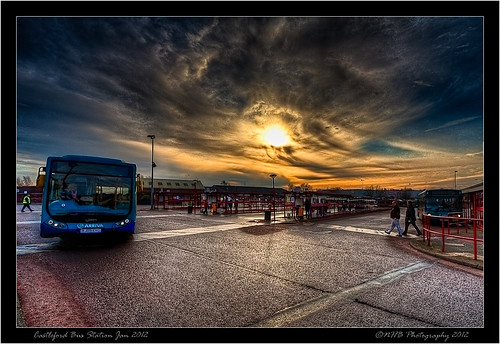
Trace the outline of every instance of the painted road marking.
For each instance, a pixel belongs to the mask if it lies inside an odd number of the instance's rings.
[[[134,233],[132,241],[141,241],[167,238],[181,236],[200,234],[244,228],[259,225],[263,225],[266,223],[260,222],[253,222],[241,223],[225,223],[220,225],[216,225],[204,227],[192,227],[183,229],[162,231],[143,233]],[[17,246],[17,255],[21,255],[49,251],[56,249],[53,243],[45,243],[41,244],[34,244]],[[349,226],[335,225],[321,224],[317,226],[319,227],[337,230],[344,230],[363,233],[385,235],[384,230],[378,230],[363,228]],[[155,217],[180,216],[177,214],[171,214],[167,215],[160,214],[140,216],[138,217],[146,217],[148,218]],[[17,224],[32,224],[39,223],[39,221],[25,221],[21,222],[17,222]]]
[[[230,224],[219,225],[204,227],[194,227],[183,229],[176,230],[164,231],[145,233],[134,234],[134,238],[133,241],[140,241],[173,237],[206,233],[236,229],[243,228],[257,225],[254,223],[249,224],[235,223],[228,223]]]
[[[337,230],[356,232],[361,233],[378,235],[389,236],[385,232],[386,228],[379,229],[354,227],[352,226],[337,225],[323,224],[319,224],[318,227]],[[390,236],[394,236],[396,234],[397,236],[397,230],[394,230],[391,234]],[[408,233],[407,237],[416,237],[416,235]]]
[[[431,267],[432,263],[421,261],[397,269],[389,271],[373,279],[350,288],[347,288],[335,293],[329,293],[300,303],[282,310],[269,317],[249,327],[285,327],[291,323],[332,306],[335,304],[348,298],[352,299],[369,289],[390,283],[400,278],[405,275],[412,273]]]
[[[140,218],[153,218],[168,217],[181,216],[178,214],[156,214],[152,215],[138,215],[135,217]]]
[[[41,221],[39,220],[35,221],[21,221],[15,223],[17,224],[40,224]]]
[[[59,242],[50,242],[52,243],[30,244],[22,245],[18,245],[16,248],[16,255],[19,256],[28,254],[52,251],[56,250],[58,245],[59,245]]]
[[[243,223],[227,223],[222,225],[217,225],[205,227],[194,227],[176,230],[163,231],[146,233],[137,233],[133,235],[132,241],[142,241],[189,235],[229,230],[242,228],[259,225],[255,223],[241,224]],[[29,244],[16,246],[16,255],[20,256],[28,254],[44,252],[57,250],[57,246],[60,242],[50,242],[52,243]]]

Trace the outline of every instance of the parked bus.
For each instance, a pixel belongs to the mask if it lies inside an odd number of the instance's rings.
[[[136,210],[136,165],[116,159],[88,156],[67,155],[60,157],[48,157],[46,166],[38,168],[37,186],[44,188],[40,230],[41,237],[63,237],[69,235],[90,235],[110,233],[126,233],[131,234],[135,233]]]
[[[431,189],[429,190],[425,190],[418,195],[418,216],[422,221],[422,215],[449,216],[453,216],[462,217],[462,191],[453,189]]]

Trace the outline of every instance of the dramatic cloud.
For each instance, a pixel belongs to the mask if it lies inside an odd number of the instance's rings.
[[[482,174],[483,114],[483,19],[479,17],[258,17],[219,18],[157,17],[18,17],[17,22],[17,174],[33,176],[47,156],[69,154],[109,156],[136,163],[140,173],[150,175],[151,141],[146,135],[155,134],[155,177],[199,178],[206,186],[225,180],[248,185],[266,185],[270,183],[269,173],[278,173],[278,185],[308,183],[314,186],[359,187],[361,183],[386,187],[425,187],[434,183],[451,187],[457,169],[465,187]]]

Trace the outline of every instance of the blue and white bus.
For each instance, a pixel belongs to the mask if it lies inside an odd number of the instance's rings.
[[[136,210],[136,165],[116,159],[89,156],[71,155],[67,155],[60,157],[48,157],[46,166],[38,168],[37,186],[44,188],[40,232],[41,237],[62,237],[70,235],[90,235],[110,233],[126,233],[131,234],[135,233]]]
[[[461,217],[463,212],[462,203],[462,191],[453,189],[428,189],[430,190],[425,190],[418,195],[418,218],[422,219],[423,215],[446,216]]]

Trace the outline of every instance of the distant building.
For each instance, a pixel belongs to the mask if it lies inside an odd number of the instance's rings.
[[[35,186],[18,186],[16,192],[17,190],[17,203],[22,203],[23,198],[27,192],[28,193],[30,194],[32,203],[40,203],[42,202],[43,194],[43,188],[39,188]]]
[[[233,212],[261,212],[272,208],[273,200],[275,205],[284,203],[284,197],[286,190],[280,188],[241,186],[225,185],[215,185],[205,188],[203,197],[205,202],[207,202],[207,208],[220,212]]]
[[[200,180],[188,179],[172,179],[158,178],[154,178],[154,189],[161,189],[184,190],[188,190],[195,189],[195,180],[196,182],[196,189],[203,190],[204,186]],[[141,177],[140,181],[143,190],[151,191],[151,178],[147,178]]]
[[[391,201],[395,199],[412,200],[416,199],[419,193],[424,190],[400,189],[383,189],[373,190],[366,188],[364,189],[355,189],[319,190],[320,191],[333,191],[338,194],[358,198],[364,198],[385,199]]]
[[[462,193],[463,201],[462,201],[464,217],[469,218],[483,218],[483,182],[476,184],[466,188],[462,189]]]
[[[190,179],[176,179],[154,178],[154,191],[155,205],[165,208],[183,208],[193,204],[196,198],[198,204],[205,187],[200,180]],[[151,204],[150,198],[151,192],[151,178],[146,178],[142,177],[138,183],[140,183],[137,200],[139,204]]]

